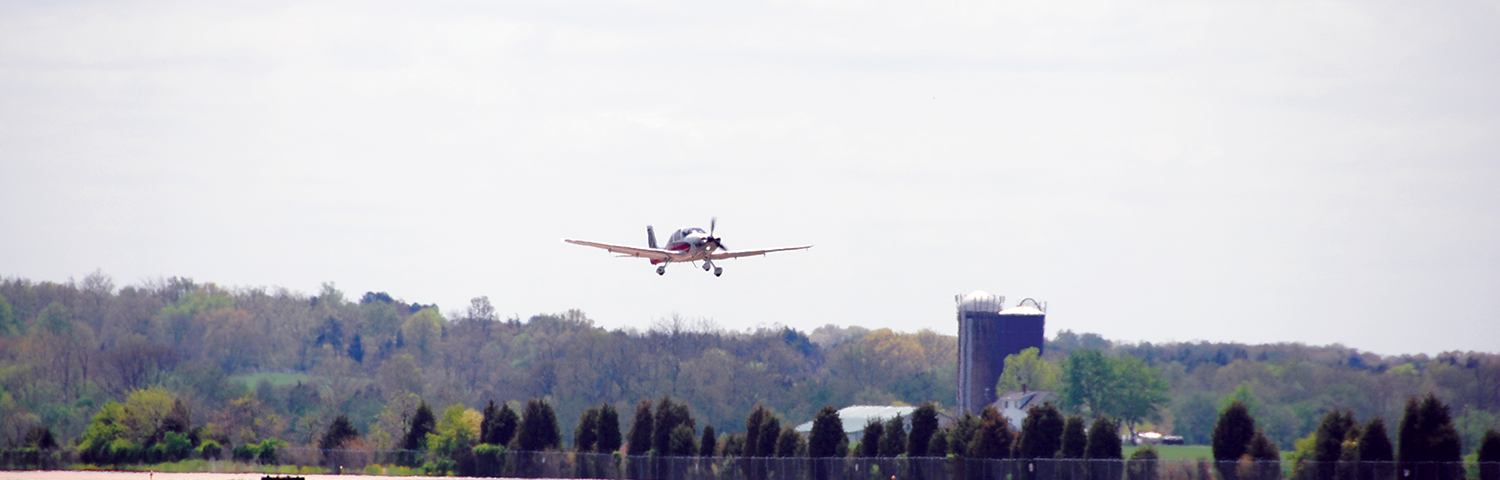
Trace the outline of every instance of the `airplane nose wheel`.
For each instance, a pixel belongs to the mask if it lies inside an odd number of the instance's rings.
[[[717,277],[722,275],[722,271],[723,271],[722,267],[715,267],[714,270],[714,275]]]
[[[659,275],[664,275],[665,271],[665,265],[664,265],[657,267],[656,273]]]

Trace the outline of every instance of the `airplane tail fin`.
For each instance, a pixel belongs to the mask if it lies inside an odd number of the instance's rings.
[[[654,249],[658,248],[656,240],[652,226],[649,225],[646,227],[648,236],[648,247]]]

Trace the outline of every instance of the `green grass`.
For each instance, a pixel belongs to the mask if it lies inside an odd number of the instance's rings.
[[[1210,446],[1204,445],[1158,445],[1153,447],[1157,450],[1161,460],[1193,460],[1201,458],[1208,459],[1212,459],[1212,450]],[[1128,459],[1139,447],[1126,444],[1123,448],[1124,457]]]
[[[277,387],[293,385],[299,382],[306,382],[313,378],[309,375],[292,373],[255,373],[229,376],[229,380],[241,383],[252,388],[262,379],[268,380],[272,385]]]
[[[1161,460],[1191,460],[1202,459],[1213,460],[1212,447],[1207,445],[1157,445],[1156,448]],[[1138,447],[1126,444],[1122,449],[1124,457],[1128,459]],[[1283,462],[1289,461],[1294,451],[1287,450],[1281,452]]]

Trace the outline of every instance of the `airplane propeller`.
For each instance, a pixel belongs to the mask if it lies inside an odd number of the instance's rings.
[[[711,219],[709,236],[705,239],[705,243],[712,243],[717,246],[717,250],[729,251],[722,243],[720,238],[714,236],[714,232],[716,228],[716,217],[712,217]]]

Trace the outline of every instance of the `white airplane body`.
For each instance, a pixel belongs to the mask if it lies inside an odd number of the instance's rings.
[[[621,257],[649,259],[652,265],[659,265],[657,269],[658,275],[663,275],[667,264],[675,262],[704,262],[703,269],[708,272],[711,268],[716,277],[722,275],[722,267],[717,267],[712,263],[716,260],[761,255],[773,252],[808,249],[811,245],[804,246],[731,252],[724,248],[719,238],[713,236],[712,232],[716,223],[716,218],[707,232],[697,227],[687,227],[679,229],[670,236],[664,248],[658,248],[652,227],[647,225],[648,243],[647,248],[617,245],[564,238],[563,242],[604,249]]]

